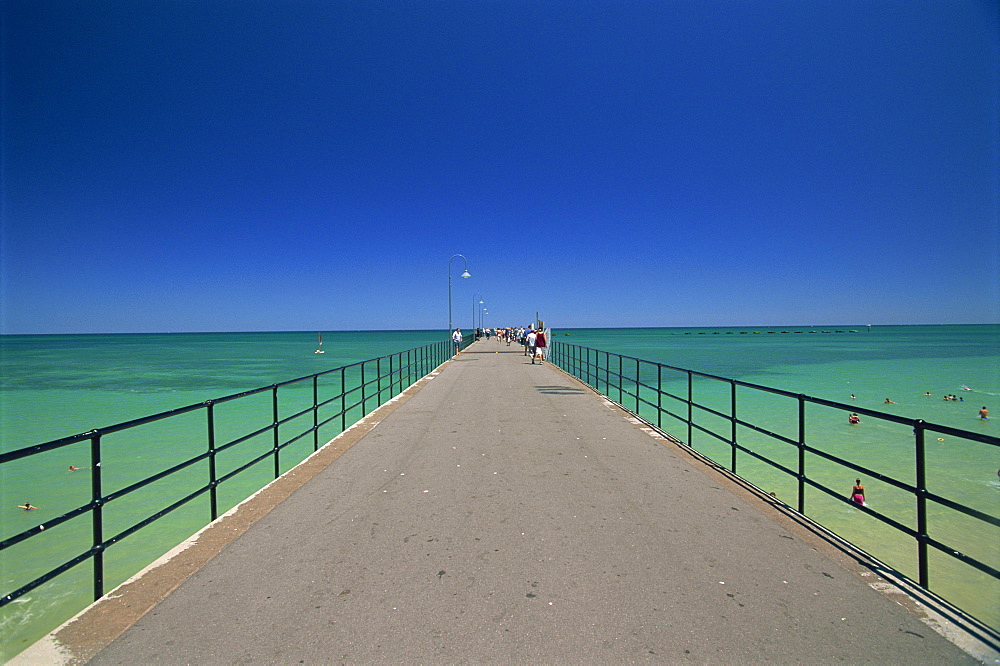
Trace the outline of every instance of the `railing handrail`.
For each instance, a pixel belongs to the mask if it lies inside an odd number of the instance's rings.
[[[665,414],[687,426],[687,441],[670,434],[670,438],[692,449],[693,434],[698,431],[732,448],[729,472],[736,474],[737,451],[748,455],[793,478],[798,482],[798,512],[805,516],[804,493],[807,485],[841,502],[846,503],[917,541],[917,584],[929,590],[928,546],[995,579],[1000,579],[1000,570],[930,536],[927,527],[927,501],[932,502],[995,527],[1000,527],[1000,517],[931,492],[926,488],[924,452],[924,432],[944,434],[1000,448],[1000,438],[953,427],[784,390],[565,342],[553,340],[550,359],[558,366],[655,429],[667,434],[661,427],[661,417]],[[915,480],[909,483],[811,445],[806,442],[805,404],[812,404],[839,411],[860,414],[913,428],[916,452],[913,464]],[[893,517],[866,506],[851,503],[843,494],[806,474],[804,465],[806,452],[911,494],[916,500],[916,527],[905,525]],[[736,387],[760,391],[794,399],[798,407],[798,439],[776,433],[740,418],[737,410]],[[737,426],[742,426],[778,442],[798,449],[798,470],[737,442]],[[692,377],[698,377],[729,384],[731,393],[730,413],[695,402]],[[662,388],[663,369],[683,374],[687,379],[687,398],[672,394]],[[729,422],[732,431],[726,436],[694,421],[696,414],[709,414]],[[662,405],[665,396],[688,406],[686,416],[671,411]],[[654,385],[643,381],[641,364],[657,369]],[[657,413],[655,423],[638,413],[644,404]],[[634,378],[625,373],[626,360],[635,370]],[[655,394],[655,402],[643,396]],[[725,468],[725,462],[710,458]]]
[[[407,352],[434,346],[440,343],[429,343],[431,344],[356,362],[308,375],[263,386],[257,388],[199,402],[99,428],[6,452],[0,452],[0,464],[28,456],[88,440],[96,436],[102,436],[200,409],[210,404],[219,404],[261,393],[279,387],[283,387],[381,360]]]
[[[93,541],[90,549],[67,555],[65,561],[0,597],[0,608],[87,560],[94,560],[93,590],[95,600],[104,594],[103,553],[107,548],[187,503],[207,493],[211,496],[211,521],[219,517],[216,494],[220,485],[270,457],[274,459],[274,478],[280,476],[280,451],[312,434],[314,451],[319,449],[319,429],[338,421],[339,433],[347,429],[349,413],[360,413],[359,419],[370,413],[369,404],[374,399],[380,407],[388,399],[400,393],[451,357],[453,344],[449,338],[429,344],[348,364],[316,373],[188,405],[6,452],[0,453],[0,465],[84,442],[91,442],[91,500],[43,522],[0,540],[0,553],[56,526],[89,513],[93,516]],[[207,416],[207,449],[190,455],[168,467],[118,489],[106,493],[101,482],[101,439],[109,435],[203,409]],[[203,464],[208,460],[209,482],[105,539],[101,507],[193,466]],[[215,409],[217,405],[268,392],[272,394],[272,403],[263,409],[268,413],[268,424],[224,442],[216,442]],[[251,459],[236,461],[234,468],[223,474],[217,473],[215,461],[217,455],[267,432],[274,432],[271,446]],[[311,381],[313,385],[311,404],[288,415],[280,416],[278,396],[280,388]],[[340,375],[339,393],[323,400],[319,400],[318,383],[320,377]],[[283,427],[310,414],[314,416],[308,427],[289,436]],[[325,407],[340,410],[321,421],[319,410]],[[358,372],[348,385],[347,376]]]
[[[833,408],[846,410],[905,425],[913,424],[917,419],[879,411],[790,391],[684,368],[663,363],[556,340],[554,344],[585,350],[651,365],[704,378],[710,379],[795,399],[801,396],[808,402]],[[952,434],[983,443],[1000,446],[1000,437],[996,437],[939,424],[923,421],[923,428],[939,433]]]

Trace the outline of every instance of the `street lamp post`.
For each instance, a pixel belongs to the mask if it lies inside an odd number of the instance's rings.
[[[472,328],[475,329],[476,327],[476,310],[477,312],[476,298],[478,295],[479,299],[478,304],[481,305],[485,302],[482,299],[482,294],[475,292],[473,295],[473,307]],[[479,328],[482,328],[481,324]]]
[[[467,260],[462,254],[454,254],[449,260],[448,276],[449,316],[449,325],[448,329],[450,335],[453,331],[452,320],[452,297],[451,274],[451,263],[454,258],[461,257],[464,263],[464,270],[460,277],[467,278],[471,277],[467,269]]]

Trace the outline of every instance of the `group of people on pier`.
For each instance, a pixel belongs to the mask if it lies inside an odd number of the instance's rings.
[[[548,349],[548,336],[543,327],[539,324],[520,327],[495,328],[475,329],[475,341],[484,337],[488,341],[492,338],[496,340],[498,344],[505,344],[509,347],[514,341],[523,346],[525,356],[531,356],[532,364],[545,362]],[[460,329],[456,328],[452,336],[452,340],[455,346],[455,354],[459,354],[462,341],[462,334]]]

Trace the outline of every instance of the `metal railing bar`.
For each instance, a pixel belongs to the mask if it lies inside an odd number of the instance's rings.
[[[884,475],[871,469],[807,445],[803,445],[804,450],[861,474],[888,484],[914,494],[918,488],[912,485]],[[799,446],[797,441],[760,427],[754,424],[696,403],[691,404],[705,412],[736,423],[777,440],[793,446]],[[694,424],[696,429],[761,461],[792,476],[796,476],[796,472],[757,453],[707,428]],[[928,493],[927,498],[956,511],[994,525],[1000,526],[1000,519],[936,495]],[[681,416],[660,408],[655,404],[628,391],[624,391],[625,395],[636,398],[643,404],[666,413],[675,419],[684,420]],[[831,406],[841,406],[849,410],[852,406],[829,401]],[[641,387],[655,391],[654,387],[642,383]],[[615,403],[631,413],[635,412],[620,403]],[[960,435],[962,431],[952,428],[954,435]],[[756,388],[754,384],[742,383],[740,385]],[[870,415],[877,417],[882,413],[872,411]],[[911,424],[912,419],[900,421],[906,424]],[[854,410],[858,413],[867,412],[871,410]],[[789,394],[792,398],[798,394]]]
[[[933,493],[926,492],[925,499],[959,512],[971,517],[990,524],[1000,528],[1000,517],[994,516],[970,507],[967,507],[954,501]]]
[[[709,429],[698,424],[692,422],[690,424],[693,428],[713,437],[724,443],[730,444],[728,438],[720,435]]]
[[[328,418],[319,422],[317,428],[321,428],[325,426],[335,420],[341,418],[342,414],[338,412],[338,413],[332,415]]]
[[[800,397],[797,393],[733,379],[659,363],[648,361],[646,362],[666,369],[726,383],[734,383],[739,386],[794,399]],[[809,396],[804,396],[807,402],[844,411],[853,412],[905,425],[913,424],[913,419],[890,414],[835,401]],[[924,429],[945,434],[949,434],[984,443],[1000,446],[1000,437],[985,435],[947,426],[930,423],[924,423]],[[639,360],[629,356],[612,354],[591,348],[576,346],[581,349],[587,349],[602,354],[620,356],[624,359]],[[558,342],[563,346],[569,343]]]
[[[105,549],[109,546],[119,542],[162,517],[170,513],[207,492],[212,486],[212,484],[208,484],[193,491],[187,495],[155,513],[104,541],[100,546]]]
[[[667,414],[669,416],[680,421],[684,421],[684,417],[669,410],[661,407],[658,411],[661,413]]]
[[[759,453],[740,444],[736,443],[735,446],[738,450],[770,466],[783,472],[792,477],[797,477],[797,471],[778,462],[770,459]]]
[[[204,452],[196,456],[130,485],[105,495],[102,498],[105,504],[113,501],[119,498],[153,483],[204,460],[210,457],[212,454],[208,452]],[[216,453],[220,450],[221,449],[216,449]]]
[[[296,419],[299,419],[312,413],[314,407],[310,406],[296,413],[291,414],[277,421],[270,426],[273,427],[284,425]]]
[[[919,540],[954,558],[963,562],[996,579],[1000,579],[1000,570],[997,569],[981,561],[944,544],[928,536],[924,535],[923,537],[918,537]]]
[[[695,407],[699,409],[703,412],[719,417],[728,421],[733,417],[725,413],[718,411],[713,408],[701,405],[701,404],[692,401],[690,404]]]
[[[912,494],[916,491],[916,487],[912,485],[885,475],[866,467],[838,457],[807,445],[803,445],[803,449],[807,452],[852,470],[861,474],[888,484]]]
[[[865,415],[882,421],[911,426],[915,434],[918,459],[922,454],[922,435],[927,431],[950,435],[969,441],[999,446],[1000,438],[886,413],[755,384],[642,360],[589,348],[557,342],[555,348],[557,363],[604,397],[661,432],[659,427],[638,413],[644,405],[656,410],[657,424],[666,415],[688,426],[688,440],[692,439],[694,432],[702,433],[732,448],[732,464],[735,468],[737,452],[742,452],[799,481],[799,510],[804,512],[803,499],[806,485],[863,512],[916,541],[918,545],[919,585],[929,589],[926,546],[931,547],[994,578],[1000,578],[1000,570],[920,532],[927,531],[925,502],[931,501],[942,507],[995,526],[1000,526],[1000,518],[928,491],[920,474],[922,460],[916,460],[917,485],[899,480],[809,445],[805,441],[804,409],[807,404]],[[917,530],[867,507],[857,505],[837,491],[806,475],[801,467],[806,453],[906,492],[918,500]],[[793,399],[799,406],[799,439],[795,440],[739,418],[736,413],[735,403],[737,386]],[[736,441],[738,426],[750,429],[773,441],[795,447],[799,455],[799,470],[794,470]],[[693,382],[694,377],[723,382],[731,386],[730,415],[694,401]],[[664,368],[682,373],[687,377],[688,397],[684,398],[662,390]],[[699,416],[712,415],[731,424],[731,432],[728,438],[701,424],[695,423],[695,409]],[[626,359],[635,360],[636,378],[612,371],[611,357],[616,355],[618,367],[622,368]],[[664,394],[689,408],[687,418],[661,406]],[[644,362],[648,368],[657,367],[657,388],[641,382]],[[634,411],[624,405],[626,395],[634,399]],[[642,396],[647,389],[656,400],[656,404]],[[619,394],[617,403],[610,395],[615,389]],[[680,441],[681,445],[694,449],[693,443]],[[626,384],[634,388],[634,393],[625,388]],[[563,356],[571,360],[567,365]],[[602,379],[606,390],[601,390]],[[597,362],[591,362],[591,353]]]
[[[95,436],[102,436],[200,409],[205,408],[209,402],[216,404],[227,402],[283,387],[338,372],[356,368],[381,358],[388,358],[393,354],[357,362],[305,376],[276,383],[173,409],[140,418],[107,426],[6,452],[0,453],[0,464],[9,462],[32,455],[49,451],[91,439]],[[438,343],[433,343],[414,349],[427,349],[435,347]]]
[[[94,556],[95,548],[90,548],[82,553],[45,574],[33,580],[0,599],[0,609],[15,600],[58,576],[72,568],[85,562]]]
[[[798,447],[798,441],[787,437],[778,433],[773,432],[749,422],[743,421],[742,419],[736,418],[734,420],[737,425],[745,427],[789,445]]]
[[[50,529],[70,520],[86,513],[93,508],[93,502],[88,503],[54,518],[0,541],[0,551],[17,544],[34,535]]]
[[[218,485],[219,485],[263,461],[264,461],[273,456],[273,449],[268,449],[268,450],[251,459],[242,465],[219,477],[217,480]]]
[[[849,499],[843,497],[843,493],[834,490],[810,478],[807,477],[802,480],[807,484],[836,499],[837,501],[848,505],[873,517],[907,535],[915,539],[920,536],[917,531],[889,517],[866,506],[855,504]]]
[[[216,447],[215,452],[217,453],[225,451],[235,446],[267,433],[273,428],[273,424],[269,424],[252,432],[225,443]]]
[[[821,457],[866,476],[883,482],[914,495],[918,493],[918,487],[881,474],[875,471],[805,445],[804,449],[808,452]],[[995,526],[1000,527],[1000,518],[961,504],[930,492],[925,492],[925,498],[938,504]],[[777,463],[739,444],[735,444],[737,449],[792,476],[796,476],[796,472]]]
[[[0,454],[0,464],[11,462],[26,457],[51,451],[70,445],[90,440],[96,431],[91,430],[87,432],[62,438],[41,444],[25,447]]]

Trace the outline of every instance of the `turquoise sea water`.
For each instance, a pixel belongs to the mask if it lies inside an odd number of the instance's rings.
[[[428,331],[324,332],[325,355],[315,355],[316,333],[1,336],[0,341],[0,450],[8,451],[446,339],[446,332]],[[791,328],[779,329],[554,329],[554,339],[681,367],[996,436],[1000,433],[1000,326],[855,326],[832,329]],[[4,538],[86,503],[89,496],[89,471],[68,472],[68,465],[85,467],[89,450],[86,443],[0,469]],[[0,659],[7,659],[88,603],[88,565],[82,565],[0,610]],[[139,437],[108,438],[102,470],[109,487],[122,487],[204,445],[204,418],[182,416],[163,426],[152,425]],[[932,441],[928,447],[930,489],[993,515],[1000,513],[1000,450]],[[912,468],[912,436],[901,427],[865,419],[859,428],[848,426],[844,418],[810,414],[810,443],[827,442],[832,451],[865,465],[905,476]],[[126,547],[128,540],[108,551],[107,586],[120,582],[207,522],[203,502],[200,506],[172,513],[142,533],[143,548]],[[52,566],[89,547],[89,521],[75,520],[1,554],[3,590],[19,585],[32,564]],[[845,505],[809,495],[808,504],[825,524],[874,552],[873,542],[900,560],[891,563],[913,576],[914,547],[882,524]],[[932,559],[932,587],[993,626],[1000,626],[1000,593],[992,580],[966,572]],[[995,567],[1000,567],[1000,547],[993,533],[967,520],[948,517],[944,536]],[[787,401],[741,396],[740,402],[780,433],[792,429]],[[894,489],[866,481],[870,505],[902,514],[912,525],[912,499]],[[742,462],[739,472],[789,502],[795,485],[765,466]],[[222,431],[261,417],[240,411],[248,408],[269,416],[269,395],[260,401],[218,415]],[[225,499],[225,509],[268,480],[263,473],[237,485]],[[169,491],[178,494],[205,481],[178,474]],[[829,475],[830,484],[842,483],[843,471],[814,465],[809,472]],[[160,507],[162,490],[136,500]],[[694,444],[709,454],[729,455],[696,438]],[[987,404],[997,419],[980,420],[977,409]],[[726,401],[706,385],[702,390],[706,400]],[[26,500],[42,508],[32,513],[15,509]],[[109,509],[106,521],[128,525],[128,516],[115,516]],[[741,442],[756,445],[752,434],[740,434]],[[954,393],[964,401],[943,401],[941,396]],[[846,493],[854,479],[844,479]]]

